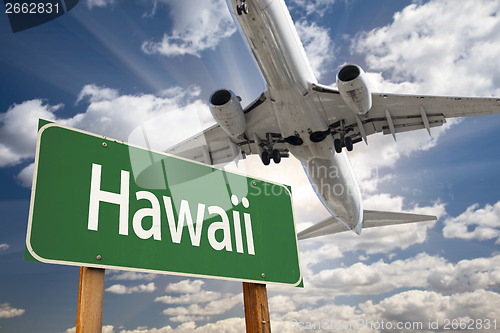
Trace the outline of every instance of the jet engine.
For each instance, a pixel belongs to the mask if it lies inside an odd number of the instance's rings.
[[[232,91],[225,89],[214,91],[210,98],[210,110],[214,118],[224,131],[234,138],[238,137],[244,133],[246,129],[246,122],[242,106],[241,106],[239,97],[235,95]]]
[[[337,83],[339,92],[344,101],[353,112],[359,115],[364,115],[369,111],[372,105],[372,97],[366,83],[366,76],[364,71],[357,65],[347,65],[342,67],[337,76]]]

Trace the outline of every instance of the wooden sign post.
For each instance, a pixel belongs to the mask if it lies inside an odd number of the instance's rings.
[[[78,302],[76,326],[76,333],[93,333],[102,332],[103,297],[104,289],[105,270],[98,268],[80,267],[80,276]]]
[[[271,333],[271,328],[269,314],[267,295],[266,284],[261,284],[249,283],[243,282],[244,307],[245,313],[246,333]]]

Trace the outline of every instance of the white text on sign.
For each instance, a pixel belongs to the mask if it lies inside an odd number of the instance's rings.
[[[224,250],[232,252],[233,248],[231,237],[231,224],[227,211],[218,206],[210,206],[206,209],[206,204],[198,203],[195,223],[194,224],[188,200],[181,200],[178,216],[176,222],[171,197],[162,195],[163,204],[172,242],[178,244],[182,242],[183,227],[187,226],[192,246],[199,246],[201,239],[206,210],[213,216],[218,215],[222,221],[212,222],[207,230],[207,236],[210,246],[217,251]],[[88,230],[98,231],[99,219],[99,203],[104,202],[119,205],[119,211],[118,234],[129,236],[130,173],[124,170],[120,171],[120,193],[114,193],[101,189],[101,165],[93,163],[92,166],[88,223]],[[151,203],[151,208],[141,208],[134,213],[132,219],[132,227],[136,236],[142,239],[152,238],[158,241],[162,241],[161,227],[162,223],[160,202],[154,193],[146,191],[139,191],[135,193],[136,200],[147,200]],[[232,210],[236,252],[244,253],[240,211]],[[255,255],[251,219],[250,213],[243,213],[244,225],[248,254]],[[148,230],[144,229],[142,224],[144,217],[151,217],[152,225]],[[249,202],[247,198],[242,198],[241,202],[244,208],[249,208]],[[222,230],[223,236],[222,240],[217,240],[215,235],[218,230]],[[238,205],[238,198],[233,194],[231,200],[234,206]]]

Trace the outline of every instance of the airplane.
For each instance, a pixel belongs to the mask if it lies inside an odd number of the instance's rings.
[[[389,225],[438,220],[435,216],[367,210],[363,209],[361,191],[345,151],[352,151],[356,143],[364,142],[368,145],[367,137],[375,133],[391,134],[396,141],[396,133],[425,129],[431,134],[430,129],[445,124],[447,118],[500,113],[500,99],[375,93],[368,88],[365,71],[357,64],[347,64],[341,67],[336,77],[337,89],[321,84],[316,79],[284,0],[227,0],[228,7],[256,60],[266,84],[266,89],[257,99],[243,108],[239,97],[230,89],[218,89],[210,95],[210,112],[217,123],[197,135],[167,149],[169,153],[211,165],[231,162],[239,156],[258,154],[263,164],[278,163],[291,154],[301,161],[308,178],[318,197],[330,213],[330,217],[298,233],[299,240],[352,230],[360,235],[362,229]]]

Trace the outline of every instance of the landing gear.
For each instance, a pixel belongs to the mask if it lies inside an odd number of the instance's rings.
[[[342,143],[340,139],[336,139],[334,140],[334,144],[335,152],[337,153],[341,153],[342,151]]]
[[[351,137],[345,135],[349,131],[345,129],[343,120],[341,120],[340,123],[340,128],[338,132],[337,132],[340,136],[340,138],[338,138],[334,139],[334,148],[336,153],[341,153],[343,147],[346,147],[346,150],[350,152],[351,151],[353,150],[353,141]]]
[[[263,151],[261,155],[261,159],[264,165],[266,166],[270,164],[270,159],[271,159],[270,155],[268,151]]]
[[[275,149],[272,152],[272,158],[275,164],[279,164],[281,161],[281,154],[279,150]]]
[[[271,151],[263,151],[261,154],[261,159],[263,164],[267,166],[268,165],[270,164],[271,158],[275,164],[279,164],[281,161],[281,152],[277,149],[275,149]]]
[[[334,146],[336,153],[341,153],[343,147],[346,147],[347,151],[349,151],[349,152],[353,150],[353,142],[351,138],[349,137],[345,137],[343,141],[343,143],[341,139],[335,139],[334,142]]]
[[[262,163],[266,166],[270,164],[271,160],[276,164],[279,164],[283,158],[289,157],[289,153],[288,149],[280,148],[274,148],[276,144],[281,144],[288,141],[282,139],[281,134],[275,133],[266,133],[266,140],[260,139],[256,134],[254,137],[254,141],[257,150],[261,158]],[[300,137],[296,137],[296,139],[301,140]]]
[[[242,0],[240,5],[237,5],[236,10],[237,10],[237,14],[240,15],[244,14],[248,14],[248,7],[244,0]]]
[[[349,152],[353,150],[353,143],[351,137],[346,137],[344,140],[344,144],[346,148]]]

